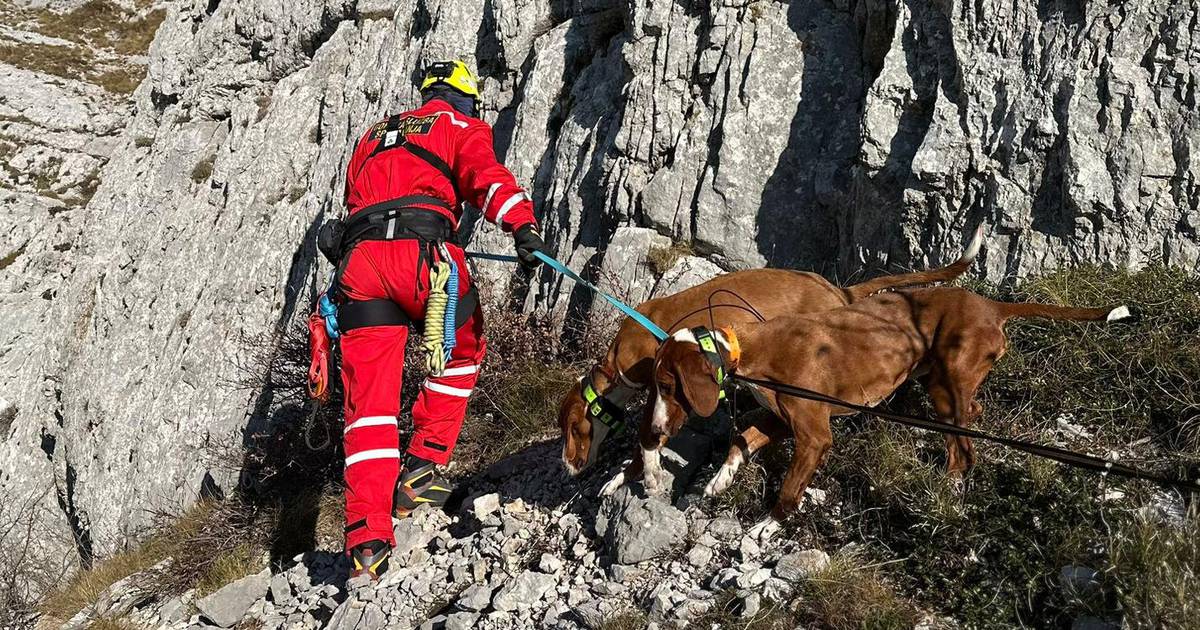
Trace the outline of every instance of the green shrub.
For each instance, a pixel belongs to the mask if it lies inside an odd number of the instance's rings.
[[[1129,305],[1139,317],[1131,323],[1087,324],[1016,319],[1008,325],[1009,350],[989,378],[981,396],[987,422],[994,428],[1029,434],[1045,428],[1064,413],[1106,442],[1128,442],[1152,436],[1160,446],[1195,457],[1200,451],[1200,280],[1180,269],[1153,267],[1138,272],[1101,270],[1092,266],[1053,273],[1019,285],[1009,297],[1041,302],[1089,306]]]

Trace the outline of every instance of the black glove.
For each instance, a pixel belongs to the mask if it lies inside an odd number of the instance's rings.
[[[517,255],[522,265],[528,269],[534,269],[543,262],[533,254],[535,252],[546,252],[545,243],[533,224],[527,224],[514,231],[514,238]]]

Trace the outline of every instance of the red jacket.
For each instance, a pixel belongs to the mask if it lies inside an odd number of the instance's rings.
[[[423,195],[443,200],[452,210],[433,204],[413,204],[448,216],[457,230],[463,200],[482,210],[486,219],[511,232],[527,224],[536,224],[532,203],[525,191],[518,186],[512,173],[495,159],[492,131],[487,123],[456,111],[444,100],[434,99],[419,108],[399,115],[401,132],[408,142],[427,149],[442,159],[452,172],[463,199],[457,197],[454,184],[436,167],[404,148],[389,149],[371,156],[387,134],[387,120],[372,125],[358,142],[347,171],[345,202],[350,215],[362,208],[410,195]]]

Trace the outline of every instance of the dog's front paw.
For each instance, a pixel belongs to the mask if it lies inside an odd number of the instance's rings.
[[[730,485],[736,472],[736,467],[725,464],[720,467],[715,475],[706,486],[704,491],[706,496],[715,496],[725,491]]]
[[[667,488],[667,475],[665,471],[660,468],[659,469],[646,471],[644,478],[644,486],[647,494],[651,496],[659,496],[665,493]]]
[[[748,535],[753,539],[759,542],[766,542],[776,533],[780,530],[781,524],[772,517],[768,516],[755,525],[749,530]]]
[[[600,496],[610,496],[615,493],[618,489],[624,485],[625,481],[625,474],[623,471],[618,473],[611,479],[603,485],[600,491]]]

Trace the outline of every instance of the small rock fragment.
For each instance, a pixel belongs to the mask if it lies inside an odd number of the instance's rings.
[[[262,572],[242,578],[197,601],[196,605],[202,616],[223,628],[231,627],[240,621],[252,604],[266,595],[270,584],[270,571]]]
[[[543,596],[554,589],[556,582],[554,576],[527,570],[518,575],[515,579],[508,581],[496,594],[492,603],[496,610],[506,612],[528,608],[540,601]]]
[[[774,569],[774,574],[780,578],[792,582],[810,578],[825,568],[829,563],[829,555],[818,549],[810,549],[785,555],[778,560]]]

